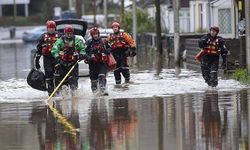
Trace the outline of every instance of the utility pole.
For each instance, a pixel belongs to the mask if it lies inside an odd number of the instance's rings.
[[[157,49],[157,54],[158,52],[157,59],[158,57],[157,62],[157,75],[159,75],[162,69],[163,59],[162,61],[163,51],[162,46],[161,31],[161,19],[160,4],[160,0],[155,0],[156,14],[155,13],[156,17],[156,33]]]
[[[120,22],[122,22],[124,15],[124,0],[121,0],[121,9]]]
[[[178,75],[179,75],[181,71],[180,68],[180,43],[179,26],[180,26],[179,23],[179,0],[173,0],[174,17],[174,54],[175,70],[175,74]]]
[[[14,11],[13,9],[14,15],[14,23],[16,21],[17,13],[17,11],[16,0],[14,0],[13,3]]]
[[[107,28],[108,20],[107,6],[107,0],[104,0],[103,5],[104,5],[103,9],[104,7],[104,17],[105,15],[104,22],[104,27]]]
[[[93,17],[94,21],[94,25],[96,25],[96,0],[93,0],[93,4],[92,2],[93,6],[93,11],[94,19]]]
[[[246,25],[246,35],[245,33],[246,37],[246,53],[247,69],[249,73],[250,71],[250,2],[249,0],[245,0],[245,9]]]
[[[72,0],[69,0],[69,10],[72,10],[73,4]]]
[[[133,5],[132,9],[133,17],[133,37],[136,43],[137,28],[137,23],[136,10],[136,0],[133,0]]]
[[[136,8],[136,0],[133,0],[132,12],[133,24],[133,38],[136,44],[137,40],[137,20],[136,11],[137,13]],[[135,56],[134,58],[133,56],[132,60],[132,64],[136,64],[137,61]]]

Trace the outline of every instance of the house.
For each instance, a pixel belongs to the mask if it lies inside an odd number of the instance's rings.
[[[15,0],[16,5],[23,5],[24,6],[24,10],[25,12],[24,13],[26,17],[30,14],[29,13],[28,5],[30,2],[30,0]],[[0,0],[0,16],[4,15],[3,14],[3,6],[8,5],[14,5],[14,0]]]
[[[162,29],[168,32],[169,33],[173,33],[174,31],[174,15],[172,5],[172,0],[161,0],[161,19]],[[189,0],[180,0],[180,32],[190,32],[190,23],[189,6]],[[148,12],[149,16],[150,17],[155,19],[155,15],[156,11],[155,7],[154,2],[153,0],[147,0],[142,4],[138,4],[136,5],[142,8]]]
[[[238,28],[237,28],[239,20],[238,13],[238,5],[235,0],[191,0],[189,5],[190,7],[190,31],[193,32],[201,32],[208,31],[211,26],[218,26],[220,29],[220,34],[224,36],[222,37],[229,38],[237,38],[238,32],[237,34]]]

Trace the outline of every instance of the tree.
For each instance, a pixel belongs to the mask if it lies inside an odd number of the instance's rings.
[[[151,18],[148,18],[148,16],[147,12],[143,10],[137,9],[137,28],[138,26],[137,31],[138,33],[147,32],[153,32],[155,31],[155,27],[154,22]],[[132,12],[126,11],[125,10],[124,17],[122,19],[122,28],[124,28],[127,32],[132,33]]]
[[[162,47],[161,32],[161,19],[160,4],[160,0],[155,0],[156,14],[156,31],[157,47],[158,58],[157,65],[157,75],[159,75],[162,69],[162,65],[163,61],[162,59],[163,51]]]

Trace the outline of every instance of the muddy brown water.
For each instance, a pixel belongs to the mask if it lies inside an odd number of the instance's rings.
[[[8,103],[4,102],[0,103],[0,149],[7,150],[55,150],[53,149],[63,150],[168,150],[245,150],[249,149],[248,139],[249,135],[248,129],[249,125],[249,119],[248,110],[250,106],[248,102],[250,90],[246,89],[236,91],[226,91],[208,90],[204,92],[180,94],[163,97],[136,98],[130,99],[109,99],[101,97],[97,97],[93,99],[83,98],[76,98],[61,100],[56,100],[48,106],[42,101],[20,103],[22,102]],[[34,48],[34,44],[17,45],[2,45],[0,49],[0,80],[7,80],[13,78],[25,78],[31,66],[31,49]],[[143,67],[142,62],[138,68],[147,69],[149,67]],[[147,62],[145,66],[151,66]]]

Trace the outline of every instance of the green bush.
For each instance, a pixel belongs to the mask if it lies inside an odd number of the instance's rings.
[[[240,68],[242,69],[238,69],[232,74],[232,78],[243,83],[250,84],[250,73],[249,75],[246,69],[244,69]]]

